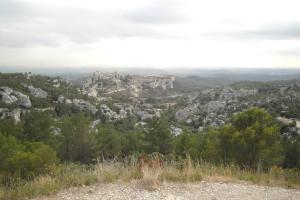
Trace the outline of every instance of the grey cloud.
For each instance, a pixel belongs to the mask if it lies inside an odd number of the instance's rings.
[[[180,7],[177,1],[169,1],[163,0],[165,1],[160,1],[160,3],[156,3],[140,9],[132,10],[130,13],[126,13],[124,16],[130,21],[135,23],[148,24],[170,24],[181,23],[185,21],[186,19],[180,14],[179,9]]]
[[[277,24],[267,25],[257,29],[252,30],[248,30],[227,32],[221,32],[207,33],[203,35],[209,36],[213,36],[229,38],[237,39],[256,40],[295,40],[300,39],[300,21],[299,23],[281,24]]]
[[[0,30],[0,46],[15,47],[22,47],[39,45],[50,46],[55,46],[59,45],[57,38],[54,34],[41,32],[29,32],[18,30]]]
[[[281,25],[274,26],[276,25],[274,25],[263,28],[261,30],[249,31],[241,32],[240,35],[244,37],[257,38],[267,39],[274,40],[287,40],[300,39],[300,23],[295,23],[297,24]]]
[[[1,22],[11,20],[26,20],[29,16],[29,18],[34,16],[36,14],[36,10],[34,5],[33,4],[29,4],[21,1],[9,0],[1,0],[0,3],[0,20]]]
[[[70,7],[46,7],[41,4],[34,4],[3,0],[0,4],[0,46],[21,47],[25,47],[34,45],[53,46],[60,45],[60,42],[67,39],[77,43],[88,43],[96,41],[103,38],[112,37],[152,37],[159,38],[168,36],[159,32],[154,28],[146,25],[150,23],[171,23],[176,21],[178,17],[172,10],[172,6],[167,6],[165,3],[159,4],[157,0],[155,5],[140,10],[131,10],[121,13],[101,13],[94,11],[83,9],[77,9]]]
[[[295,57],[299,57],[300,55],[300,48],[296,49],[282,50],[281,50],[275,52],[279,55],[281,55]]]

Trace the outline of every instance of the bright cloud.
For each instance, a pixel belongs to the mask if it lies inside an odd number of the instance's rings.
[[[100,0],[46,0],[42,1],[34,0],[0,0],[0,65],[5,66],[57,67],[64,66],[90,66],[149,67],[153,66],[165,68],[180,67],[300,67],[300,13],[298,9],[300,5],[296,0],[261,1],[219,0],[204,1],[194,0],[112,0],[108,1]]]

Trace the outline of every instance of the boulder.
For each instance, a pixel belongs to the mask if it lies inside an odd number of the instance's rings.
[[[96,107],[90,103],[82,99],[73,99],[73,104],[75,107],[76,108],[82,111],[89,111],[93,113],[94,114],[98,111]]]
[[[60,83],[58,79],[55,79],[51,82],[53,83],[53,87],[58,88],[60,87]]]
[[[71,100],[66,98],[65,101],[66,104],[72,104],[72,101]]]
[[[63,95],[59,95],[57,99],[58,102],[60,103],[64,103],[65,97]]]
[[[18,99],[10,93],[14,92],[13,91],[11,88],[7,87],[0,87],[0,96],[3,102],[7,104],[11,104],[17,102]]]
[[[35,97],[40,98],[47,98],[48,95],[49,94],[40,88],[36,88],[30,85],[30,86],[27,87],[29,91],[31,94],[32,95]]]
[[[97,84],[93,86],[94,87],[89,88],[87,92],[86,92],[88,96],[93,97],[95,97],[95,99],[98,95],[97,88]]]
[[[100,119],[93,121],[90,126],[90,132],[94,131],[97,132],[98,132],[97,125],[102,122],[101,121]]]
[[[203,132],[204,131],[204,127],[203,126],[199,126],[198,128],[198,132]]]
[[[101,104],[100,107],[100,111],[103,116],[105,116],[105,118],[112,121],[116,121],[126,118],[128,113],[124,109],[120,109],[119,113],[117,113],[109,108],[106,104]]]
[[[176,127],[172,125],[170,127],[171,134],[175,136],[177,136],[183,133],[183,130],[180,128]]]
[[[1,86],[3,87],[0,87],[0,91],[5,92],[3,93],[11,94],[13,91],[14,90],[10,88],[5,86]]]
[[[14,96],[10,95],[8,94],[10,93],[6,93],[2,91],[0,91],[0,96],[2,100],[5,104],[11,104],[17,102],[18,99]]]
[[[125,110],[121,109],[119,112],[119,116],[122,120],[123,119],[127,117],[127,112]]]
[[[21,109],[14,109],[14,110],[8,113],[7,116],[12,118],[14,120],[15,124],[18,124],[21,120],[20,121],[21,113]]]
[[[55,126],[51,126],[50,129],[52,134],[55,135],[60,135],[62,131],[61,128]]]
[[[149,112],[143,111],[137,111],[137,113],[136,114],[140,117],[141,121],[144,121],[148,119],[151,119],[155,116],[152,114],[147,113]]]
[[[117,113],[113,111],[105,104],[101,104],[100,107],[100,111],[103,116],[105,116],[106,119],[111,120],[116,120],[117,117],[118,119],[117,114]]]
[[[0,108],[0,119],[5,119],[7,114],[8,111],[9,113],[9,109],[7,108]]]
[[[16,91],[15,90],[12,94],[16,96],[18,100],[18,105],[25,108],[31,108],[32,105],[30,100],[29,96],[26,95],[20,92]]]
[[[0,108],[0,119],[11,118],[15,123],[16,124],[20,122],[20,118],[21,116],[22,110],[18,108],[11,111],[10,112],[8,108]]]

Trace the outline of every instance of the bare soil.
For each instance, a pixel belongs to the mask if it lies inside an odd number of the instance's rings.
[[[63,191],[54,196],[37,198],[34,200],[109,200],[127,200],[137,199],[154,200],[160,199],[171,200],[222,200],[262,200],[266,199],[275,200],[300,200],[300,190],[292,189],[288,189],[277,187],[271,187],[254,185],[246,183],[215,182],[205,181],[194,183],[176,183],[168,182],[162,183],[154,189],[144,184],[140,181],[134,181],[128,182],[105,183],[75,188],[71,188]]]

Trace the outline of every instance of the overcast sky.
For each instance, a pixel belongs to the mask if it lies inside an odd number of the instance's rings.
[[[300,4],[299,0],[192,0],[0,0],[0,66],[55,67],[76,66],[80,67],[85,66],[148,67],[168,68],[175,67],[197,67],[201,68],[226,67],[281,67],[300,67]]]

